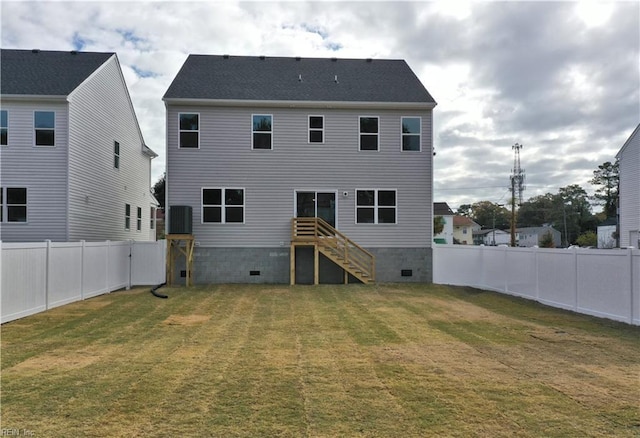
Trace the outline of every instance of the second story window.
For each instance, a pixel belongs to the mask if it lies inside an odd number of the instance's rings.
[[[55,112],[51,111],[34,111],[34,118],[35,140],[35,146],[55,146]]]
[[[114,168],[119,169],[120,165],[120,146],[119,142],[115,141],[114,142]]]
[[[179,116],[179,148],[199,148],[199,114],[195,113],[181,113]]]
[[[8,112],[5,110],[1,110],[0,113],[0,145],[7,145],[8,143]]]
[[[309,116],[309,143],[324,143],[324,116]]]
[[[252,149],[272,149],[272,115],[252,115]]]
[[[359,118],[360,148],[361,151],[369,150],[378,151],[379,123],[379,117],[362,116]]]
[[[125,230],[130,230],[131,214],[131,208],[130,204],[125,204]]]
[[[27,188],[0,188],[0,222],[27,222]]]
[[[421,151],[421,117],[402,117],[401,123],[402,133],[402,151]]]
[[[142,209],[141,207],[137,207],[137,222],[136,229],[138,232],[141,231],[142,223]]]

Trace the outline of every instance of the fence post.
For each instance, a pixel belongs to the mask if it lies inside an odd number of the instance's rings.
[[[130,290],[131,288],[132,278],[133,258],[133,249],[134,241],[130,239],[129,242],[129,258],[128,271],[129,269],[128,276],[128,283],[126,289],[126,290]]]
[[[507,263],[508,261],[508,251],[510,247],[506,246],[505,246],[503,251],[504,255],[504,259],[503,264],[504,269],[502,270],[504,277],[504,293],[508,294],[508,271],[509,271]]]
[[[110,253],[111,241],[107,239],[106,244],[107,244],[106,255],[106,293],[110,293],[111,292],[110,288],[109,269],[110,265],[109,261],[110,257]]]
[[[630,247],[626,250],[628,251],[629,265],[629,274],[630,282],[629,280],[630,300],[630,311],[629,322],[632,326],[634,323],[634,278],[633,273],[634,275],[633,256],[633,247]]]
[[[48,310],[49,308],[49,294],[51,277],[50,273],[51,267],[51,240],[45,240],[46,244],[45,279],[45,309]]]
[[[539,288],[539,247],[538,245],[534,245],[534,249],[535,279],[535,285],[536,301],[539,301],[540,296],[539,293],[540,293]]]
[[[80,278],[81,288],[80,292],[81,300],[84,300],[85,280],[85,240],[81,240],[81,265]]]
[[[578,253],[577,248],[575,245],[573,248],[574,265],[573,268],[574,268],[573,272],[574,278],[574,311],[578,312],[579,306],[579,280],[578,257]]]

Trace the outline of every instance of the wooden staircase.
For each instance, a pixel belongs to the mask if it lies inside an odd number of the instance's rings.
[[[375,283],[375,257],[322,219],[315,217],[300,217],[292,219],[291,252],[291,285],[295,284],[295,247],[300,246],[314,246],[314,284],[319,284],[319,254],[323,254],[327,258],[339,266],[344,270],[344,282],[347,283],[349,274],[366,284]]]

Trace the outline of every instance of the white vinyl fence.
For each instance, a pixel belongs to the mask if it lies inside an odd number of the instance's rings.
[[[69,303],[124,288],[141,285],[156,285],[165,282],[166,241],[162,240],[155,242],[136,242],[132,241],[118,242],[77,242],[67,243],[46,241],[41,243],[0,243],[0,324]]]
[[[605,250],[521,248],[454,245],[434,245],[433,256],[433,283],[468,286],[510,294],[534,300],[549,305],[582,313],[640,325],[640,249],[615,249]]]

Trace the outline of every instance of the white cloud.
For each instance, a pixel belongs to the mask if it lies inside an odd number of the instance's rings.
[[[640,81],[637,70],[640,60],[640,5],[636,2],[473,2],[469,1],[403,2],[202,2],[42,2],[1,2],[2,47],[60,50],[114,51],[118,54],[145,140],[160,156],[154,160],[153,179],[157,179],[164,169],[165,118],[162,97],[189,53],[317,57],[404,58],[439,103],[434,113],[435,171],[435,198],[454,206],[486,199],[495,201],[504,198],[513,161],[511,144],[523,143],[522,164],[527,170],[527,198],[576,183],[591,191],[588,181],[597,165],[611,159],[640,120]]]

